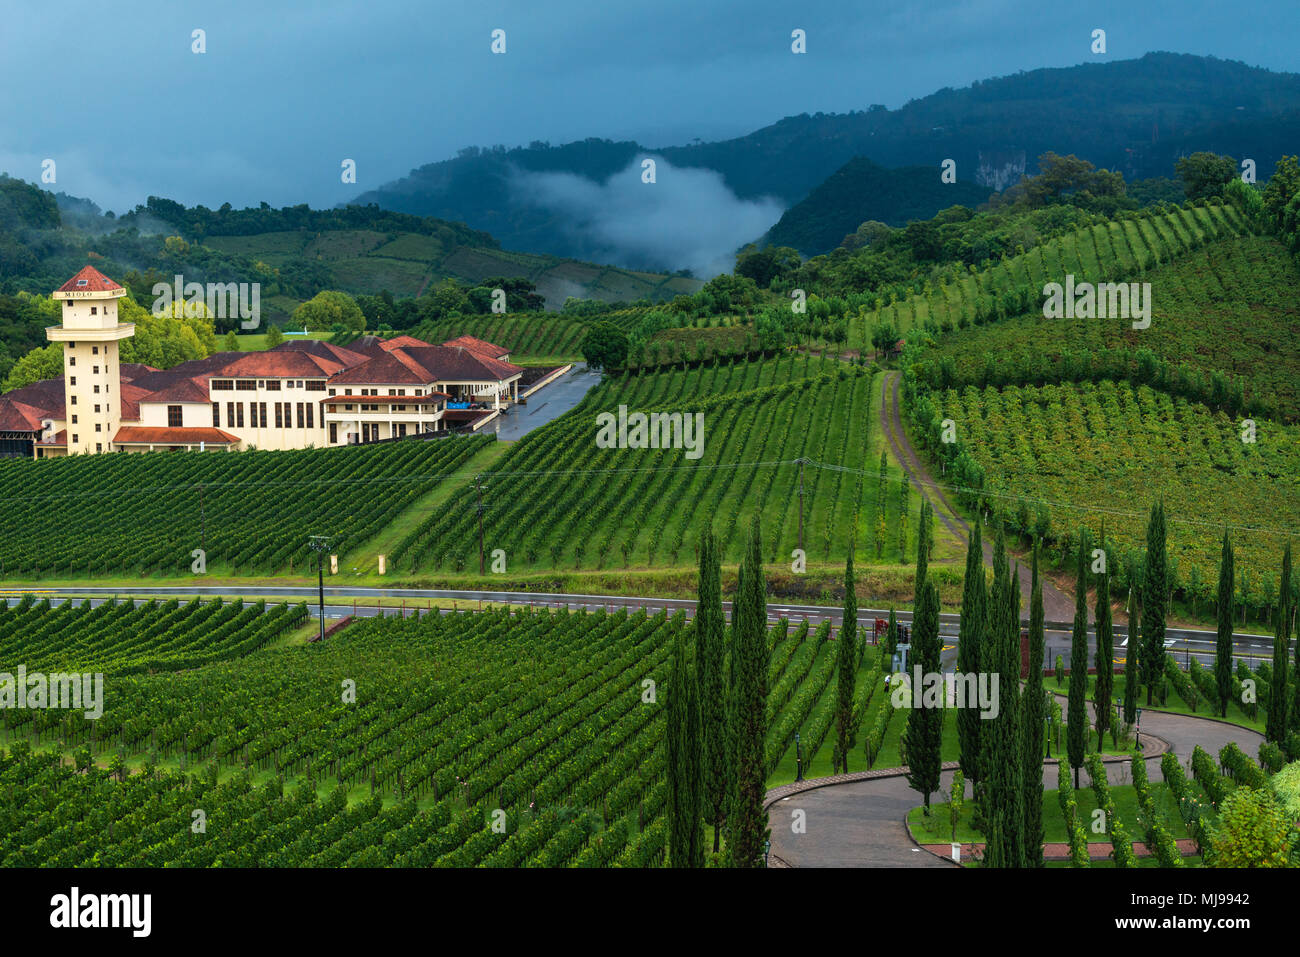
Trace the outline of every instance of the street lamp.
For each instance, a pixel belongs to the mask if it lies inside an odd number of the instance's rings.
[[[768,865],[768,861],[771,843],[770,840],[764,840],[764,861],[765,869]]]
[[[1052,716],[1051,714],[1046,714],[1044,718],[1046,725],[1046,757],[1051,757],[1051,738]]]
[[[1136,720],[1135,743],[1138,750],[1141,751],[1140,732],[1140,722],[1142,713],[1142,709],[1138,708],[1136,711]]]
[[[796,755],[797,771],[796,782],[800,782],[803,780],[802,769],[802,763],[801,740],[800,733],[796,732],[795,738],[796,748]]]

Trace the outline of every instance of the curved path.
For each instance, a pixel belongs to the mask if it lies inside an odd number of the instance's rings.
[[[782,798],[783,789],[775,789],[768,794],[773,864],[797,867],[953,867],[953,863],[919,849],[909,836],[903,822],[908,811],[922,802],[918,793],[910,788],[904,776],[851,780]],[[1158,712],[1143,708],[1142,735],[1162,739],[1186,766],[1196,745],[1216,756],[1221,747],[1234,740],[1247,755],[1256,755],[1263,736],[1245,728],[1205,718]],[[1148,776],[1153,781],[1162,780],[1158,754],[1147,750]],[[1044,764],[1044,788],[1055,791],[1058,771],[1055,763]],[[932,796],[932,802],[941,801],[951,786],[952,770],[946,764],[938,794]],[[802,811],[806,830],[798,835],[791,830],[795,811]],[[1111,765],[1112,784],[1122,781]]]
[[[881,428],[899,465],[923,498],[931,504],[938,519],[951,534],[964,544],[969,542],[969,526],[948,498],[944,489],[935,481],[909,441],[902,421],[899,398],[900,373],[888,370],[883,376],[880,409]],[[1058,588],[1049,578],[1043,577],[1043,601],[1045,619],[1057,621],[1073,621],[1075,598]],[[1031,589],[1031,573],[1027,558],[1022,558],[1019,579],[1022,596],[1022,608],[1028,613]],[[991,540],[984,536],[982,543],[985,565],[991,567],[993,551]],[[1125,622],[1124,616],[1116,614],[1115,623],[1121,625]],[[1094,620],[1094,610],[1089,606],[1088,613],[1090,623]]]

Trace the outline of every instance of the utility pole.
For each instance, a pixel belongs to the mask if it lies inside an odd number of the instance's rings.
[[[308,546],[317,553],[319,600],[318,610],[319,622],[319,640],[323,642],[325,629],[324,623],[323,598],[323,564],[325,555],[330,549],[332,545],[332,540],[330,536],[312,535],[309,539]]]
[[[805,460],[801,457],[798,461],[799,465],[799,488],[798,492],[799,504],[798,539],[798,547],[802,550],[804,545],[803,526],[804,496],[804,466]]]

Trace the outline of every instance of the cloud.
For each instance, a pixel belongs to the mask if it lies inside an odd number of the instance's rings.
[[[735,196],[718,172],[704,169],[676,167],[655,156],[655,183],[642,182],[642,156],[638,156],[628,167],[601,183],[572,173],[516,171],[512,183],[518,199],[562,215],[563,227],[581,240],[586,257],[631,268],[672,271],[688,267],[697,277],[706,278],[733,269],[735,250],[763,235],[780,217],[785,208],[777,199],[742,200]]]

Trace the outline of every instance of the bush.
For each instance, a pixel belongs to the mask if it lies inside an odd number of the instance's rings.
[[[1294,834],[1277,799],[1270,791],[1251,788],[1239,788],[1226,797],[1221,808],[1220,822],[1213,835],[1214,867],[1257,867],[1266,868],[1287,867]]]
[[[1225,773],[1239,785],[1254,788],[1265,788],[1268,783],[1267,777],[1255,762],[1242,752],[1235,742],[1231,742],[1219,752],[1219,762]]]
[[[1232,790],[1230,786],[1219,772],[1209,754],[1198,745],[1193,750],[1192,766],[1194,778],[1201,785],[1212,804],[1217,808]]]

